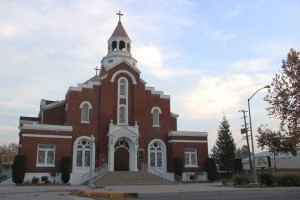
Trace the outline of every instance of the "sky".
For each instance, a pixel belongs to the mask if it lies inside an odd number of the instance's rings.
[[[179,0],[109,0],[45,0],[41,1],[37,0],[0,0],[0,120],[0,145],[18,141],[19,116],[38,116],[40,99],[63,100],[69,87],[82,83],[95,75],[94,67],[100,66],[100,61],[107,53],[107,42],[118,23],[117,12],[121,11],[124,15],[121,20],[123,25],[131,40],[131,53],[137,60],[142,79],[150,86],[171,96],[171,111],[178,115],[178,130],[208,132],[208,146],[210,150],[215,143],[223,116],[227,117],[237,148],[247,143],[240,133],[243,122],[241,110],[248,110],[247,99],[259,89],[271,83],[275,73],[280,73],[282,62],[291,48],[300,50],[300,0],[283,1],[279,0],[227,0],[195,1]],[[267,124],[274,130],[278,130],[278,120],[269,117],[265,109],[269,105],[263,99],[268,91],[264,88],[250,100],[253,132],[256,136],[258,125]],[[262,151],[257,148],[255,143],[255,151]]]

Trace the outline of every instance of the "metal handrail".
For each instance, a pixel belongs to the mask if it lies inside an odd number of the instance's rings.
[[[172,175],[168,175],[166,171],[160,168],[155,167],[151,167],[149,164],[143,163],[142,162],[140,169],[142,171],[150,173],[158,176],[167,180],[179,183],[181,182],[181,177],[175,174],[174,173],[174,178]]]
[[[99,166],[92,171],[92,182],[96,181],[97,180],[103,176],[107,173],[109,168],[107,163],[104,164],[100,166]],[[90,171],[86,173],[81,176],[81,183],[84,183],[89,180]]]

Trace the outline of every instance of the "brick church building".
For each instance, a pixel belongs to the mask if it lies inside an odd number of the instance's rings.
[[[140,77],[141,73],[137,66],[137,60],[131,56],[131,41],[122,24],[119,15],[119,21],[108,42],[108,53],[101,61],[101,67],[98,73],[93,77],[75,87],[69,87],[64,99],[59,101],[53,101],[42,99],[40,103],[40,111],[37,117],[20,117],[19,154],[26,156],[26,171],[24,181],[31,181],[32,177],[48,176],[50,172],[60,173],[62,157],[71,157],[72,161],[70,184],[81,184],[83,174],[89,173],[91,165],[93,169],[100,167],[106,164],[109,171],[136,171],[141,170],[140,165],[145,164],[150,168],[155,168],[168,174],[174,173],[173,158],[181,158],[183,163],[183,180],[190,180],[191,175],[202,173],[201,181],[206,179],[204,163],[208,157],[207,132],[197,132],[177,131],[177,121],[178,115],[170,111],[170,96],[156,90],[152,87],[146,86],[146,82]]]

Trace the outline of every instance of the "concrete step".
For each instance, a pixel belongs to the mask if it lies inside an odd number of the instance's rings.
[[[171,182],[162,178],[146,172],[124,172],[116,171],[114,172],[110,172],[105,175],[100,179],[99,179],[93,183],[96,186],[116,186],[135,185],[164,185],[175,184]]]

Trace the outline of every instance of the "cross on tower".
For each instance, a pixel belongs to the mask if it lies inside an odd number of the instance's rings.
[[[121,16],[123,16],[123,15],[120,10],[118,14],[117,12],[116,15],[119,15],[119,23],[121,20]]]
[[[100,69],[96,66],[97,67],[93,69],[96,71],[96,75],[98,75],[98,70]]]

